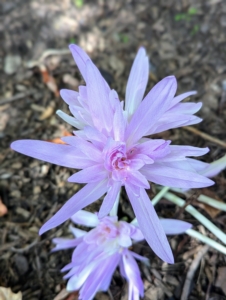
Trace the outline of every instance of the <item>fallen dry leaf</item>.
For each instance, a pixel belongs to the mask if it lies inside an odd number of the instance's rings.
[[[70,294],[64,287],[64,289],[60,291],[60,293],[52,300],[63,300]]]
[[[53,76],[50,75],[47,69],[44,65],[40,65],[39,68],[42,75],[42,79],[45,84],[46,84],[50,91],[52,91],[55,95],[57,98],[59,95],[59,91],[55,80]]]
[[[60,139],[62,138],[55,138],[47,141],[50,142],[58,144],[67,144],[65,142]],[[66,131],[64,131],[62,135],[63,136],[73,136],[70,132]]]
[[[15,293],[14,294],[10,288],[0,287],[0,300],[22,300],[22,294],[21,292]]]
[[[39,120],[43,121],[44,120],[50,117],[54,114],[55,110],[55,106],[54,102],[51,102],[49,106],[44,110],[39,118]]]
[[[2,203],[1,198],[0,201],[0,217],[5,216],[3,215],[7,214],[8,210],[6,206]],[[0,299],[1,300],[1,297]]]
[[[226,278],[226,268],[224,265],[223,267],[219,267],[218,270],[218,272],[216,273],[218,273],[216,281],[215,286],[221,288],[225,295],[226,295],[226,284],[225,286]]]
[[[207,204],[196,201],[196,205],[206,211],[206,213],[208,213],[211,218],[214,218],[222,211],[218,209],[211,206]],[[210,197],[219,201],[219,202],[223,202],[215,193],[207,189],[202,189],[202,194],[206,196]]]

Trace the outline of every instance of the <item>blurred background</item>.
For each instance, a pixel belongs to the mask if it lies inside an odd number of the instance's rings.
[[[1,197],[0,208],[0,286],[11,287],[15,292],[22,291],[24,300],[68,299],[69,296],[54,298],[66,287],[60,269],[70,261],[71,252],[50,254],[52,237],[68,235],[68,223],[46,234],[42,238],[38,237],[38,231],[41,225],[60,208],[65,201],[79,189],[78,185],[65,182],[73,170],[51,165],[15,153],[8,147],[12,141],[19,139],[38,139],[60,143],[60,137],[72,134],[72,128],[60,120],[55,111],[59,108],[67,113],[67,107],[59,95],[59,89],[64,88],[76,90],[83,81],[68,49],[69,43],[76,43],[88,53],[112,88],[118,91],[121,100],[124,99],[126,83],[133,60],[139,47],[145,46],[150,60],[150,72],[148,90],[161,79],[168,75],[175,75],[178,80],[178,93],[194,90],[199,92],[191,100],[204,102],[199,115],[203,118],[203,122],[195,126],[198,131],[191,132],[184,129],[176,129],[162,133],[159,137],[169,139],[175,144],[188,144],[201,147],[208,146],[212,152],[203,158],[209,162],[222,156],[225,152],[226,146],[212,141],[211,136],[226,144],[226,0],[110,0],[0,0],[0,7],[0,165],[0,193]],[[150,300],[179,299],[190,257],[183,254],[198,246],[198,242],[184,236],[171,238],[170,242],[174,250],[177,264],[166,269],[145,244],[141,244],[136,251],[151,258],[153,267],[149,270],[142,269],[146,292],[145,297]],[[208,253],[206,266],[200,273],[200,278],[194,287],[189,299],[225,299],[226,262],[224,256],[217,253]],[[111,289],[111,295],[99,293],[95,299],[127,299],[125,283],[116,272]],[[226,173],[216,179],[217,185],[206,192],[225,201]],[[164,203],[156,208],[163,217],[173,217],[173,206]],[[203,206],[204,213],[224,227],[226,220],[219,212],[213,215]],[[131,219],[134,215],[125,199],[121,214]],[[181,218],[191,222],[191,217],[182,212]],[[88,208],[94,212],[99,206],[99,202]],[[203,138],[200,132],[209,134],[210,138]],[[75,292],[70,299],[77,299]]]

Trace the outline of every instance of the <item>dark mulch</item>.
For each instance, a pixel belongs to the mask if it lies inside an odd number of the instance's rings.
[[[0,218],[0,286],[11,287],[15,292],[22,291],[24,300],[53,299],[66,285],[59,270],[70,261],[71,251],[50,254],[52,237],[68,235],[68,223],[39,237],[38,232],[41,225],[60,208],[65,201],[79,189],[79,185],[67,183],[67,179],[73,170],[51,165],[15,153],[8,148],[11,142],[18,139],[30,139],[53,140],[72,131],[71,127],[62,122],[55,114],[56,109],[68,110],[58,95],[58,89],[65,88],[76,89],[82,80],[70,54],[51,55],[41,61],[35,63],[47,49],[67,49],[68,43],[77,43],[88,52],[112,87],[117,90],[122,100],[130,68],[139,45],[145,46],[150,59],[150,75],[149,88],[162,78],[171,74],[177,75],[178,83],[178,93],[196,89],[199,93],[192,99],[203,102],[203,107],[199,115],[205,120],[195,128],[222,141],[226,141],[226,4],[224,0],[188,0],[98,1],[58,0],[38,1],[18,0],[12,1],[2,0],[0,4],[0,35],[1,39],[0,56],[0,164],[0,192],[2,200],[8,209],[8,214]],[[144,299],[180,299],[185,278],[190,265],[200,248],[200,242],[185,235],[169,238],[175,255],[176,264],[171,266],[164,264],[156,257],[145,243],[137,244],[134,250],[150,258],[151,268],[141,267],[146,290]],[[197,271],[192,283],[189,299],[225,299],[226,261],[224,255],[210,248]],[[225,152],[225,148],[183,129],[177,129],[165,132],[158,136],[172,140],[173,144],[185,144],[210,148],[210,153],[201,159],[210,162],[222,156]],[[193,217],[163,200],[155,207],[161,217],[178,217],[194,224],[195,229],[212,237]],[[216,179],[216,185],[204,191],[225,202],[226,173],[222,172]],[[113,299],[127,299],[125,283],[116,272],[110,289]],[[198,208],[225,232],[226,222],[225,213],[219,212],[213,219],[206,208]],[[133,214],[124,194],[122,195],[120,213],[131,219]],[[110,299],[108,294],[99,293],[97,299]],[[196,192],[192,200],[192,205],[197,206],[196,196],[203,191]],[[88,207],[93,211],[98,210],[99,202]],[[153,186],[152,196],[156,194]]]

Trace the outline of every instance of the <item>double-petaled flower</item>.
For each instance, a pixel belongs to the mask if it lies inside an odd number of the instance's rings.
[[[170,146],[171,141],[147,138],[146,136],[172,128],[198,123],[200,119],[192,115],[201,107],[201,103],[179,103],[185,98],[195,93],[189,92],[175,97],[177,83],[174,76],[168,76],[153,87],[149,93],[143,98],[148,78],[148,59],[144,49],[140,48],[133,64],[126,90],[125,104],[119,101],[117,93],[111,89],[89,57],[76,45],[69,46],[86,83],[86,86],[79,86],[79,93],[67,90],[61,91],[61,96],[68,104],[73,117],[59,111],[59,115],[80,130],[74,131],[74,136],[61,138],[67,145],[59,145],[43,141],[29,140],[24,140],[13,142],[11,147],[20,153],[58,165],[82,170],[69,177],[68,182],[87,183],[82,189],[68,200],[64,206],[49,220],[44,224],[40,231],[42,233],[61,224],[78,211],[104,195],[103,202],[99,212],[99,218],[106,216],[112,208],[120,188],[124,185],[141,230],[145,238],[153,250],[160,258],[169,263],[173,263],[173,256],[162,226],[146,192],[150,188],[149,181],[162,185],[187,189],[204,187],[212,185],[213,181],[199,174],[202,169],[206,168],[206,164],[186,156],[196,157],[208,153],[208,148],[199,148],[188,146]]]
[[[71,226],[69,227],[75,237],[74,239],[56,238],[52,240],[56,245],[53,251],[61,250],[71,248],[75,248],[72,255],[72,259],[70,263],[62,269],[62,272],[69,271],[63,278],[69,279],[67,285],[67,291],[74,291],[79,290],[79,299],[84,300],[90,300],[94,298],[95,294],[99,291],[107,291],[110,285],[111,279],[115,270],[118,265],[121,275],[127,280],[129,288],[128,300],[139,300],[140,297],[143,297],[144,289],[139,268],[135,259],[148,264],[148,259],[137,254],[128,248],[132,246],[132,242],[138,242],[144,239],[143,235],[138,226],[124,221],[118,221],[117,216],[107,216],[99,220],[97,214],[93,214],[89,212],[81,210],[72,217],[72,221],[77,224],[94,228],[88,232]],[[166,234],[178,234],[182,233],[191,227],[191,224],[182,221],[167,219],[161,219],[160,221],[164,229]]]

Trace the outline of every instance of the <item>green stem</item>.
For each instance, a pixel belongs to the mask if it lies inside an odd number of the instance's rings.
[[[220,240],[225,244],[226,244],[226,235],[216,226],[210,221],[191,205],[187,205],[189,206],[186,206],[185,210],[195,217],[198,220],[207,228]],[[180,207],[182,207],[186,205],[186,203],[184,200],[169,192],[164,195],[164,196],[166,199],[172,202]]]
[[[189,229],[185,232],[192,237],[197,239],[206,244],[212,247],[226,255],[226,247],[223,246],[217,242],[192,229]]]

